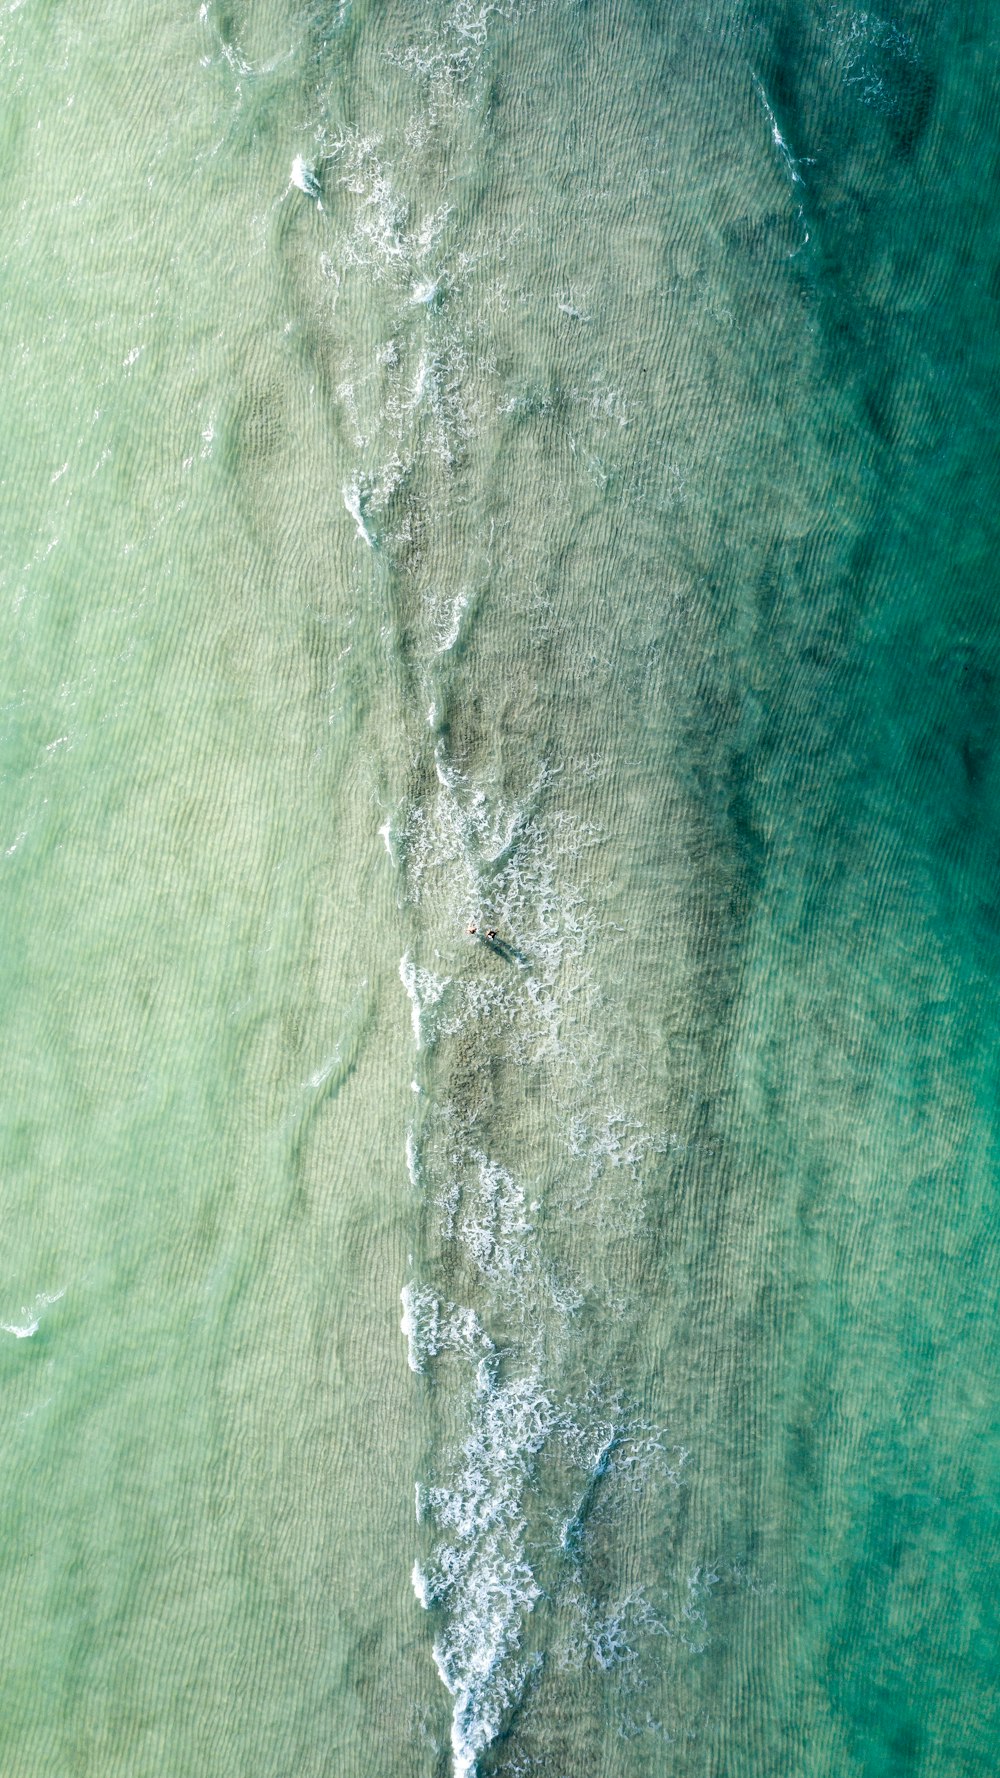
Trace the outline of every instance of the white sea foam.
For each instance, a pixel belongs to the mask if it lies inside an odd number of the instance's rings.
[[[649,1134],[637,1119],[618,1106],[607,1111],[601,1120],[591,1124],[582,1114],[575,1114],[569,1125],[568,1146],[572,1155],[586,1159],[591,1180],[598,1178],[606,1167],[626,1170],[633,1179],[638,1179],[641,1162],[651,1150],[662,1151],[665,1139]]]
[[[300,155],[296,155],[293,160],[290,175],[291,184],[315,202],[318,209],[322,210],[321,190],[315,168]]]
[[[557,301],[557,307],[559,311],[571,319],[585,323],[589,323],[592,319],[591,315],[579,307],[575,301],[572,290],[560,295]]]
[[[753,79],[760,100],[770,124],[772,140],[789,177],[793,184],[801,184],[802,180],[794,154],[783,136],[773,109],[769,101],[762,81],[754,74]]]
[[[710,1640],[706,1607],[714,1587],[719,1584],[719,1576],[712,1567],[697,1565],[687,1579],[687,1599],[682,1612],[683,1626],[680,1633],[682,1639],[694,1652],[703,1653]]]
[[[473,1309],[443,1301],[427,1286],[405,1285],[400,1293],[404,1312],[399,1326],[407,1342],[409,1367],[416,1373],[424,1372],[428,1360],[446,1352],[475,1361],[494,1353],[494,1347]]]
[[[345,355],[338,397],[351,422],[357,449],[369,452],[375,440],[390,441],[399,475],[408,475],[421,455],[432,454],[451,467],[473,429],[463,393],[468,371],[466,338],[459,326],[443,324],[441,293],[455,281],[441,266],[442,244],[451,212],[447,204],[421,211],[412,192],[401,186],[377,136],[349,132],[323,144],[325,165],[334,170],[350,219],[324,256],[327,273],[339,296],[352,280],[389,287],[399,304],[400,336],[375,346],[373,367],[371,349]],[[359,535],[373,542],[366,515],[385,506],[388,491],[368,485],[361,502]]]
[[[752,78],[771,127],[772,140],[782,164],[793,188],[805,186],[797,159],[781,131],[761,80],[755,73]],[[796,251],[800,251],[810,238],[803,205],[801,201],[797,204],[796,214],[803,231],[803,239]]]
[[[408,953],[401,959],[399,969],[400,978],[411,1004],[411,1015],[414,1040],[418,1049],[424,1046],[425,1030],[424,1020],[427,1012],[439,1002],[448,986],[450,978],[436,976],[426,969],[416,967]]]
[[[307,1089],[314,1090],[325,1084],[340,1063],[340,1046],[338,1045],[324,1062],[313,1073],[303,1084]]]
[[[523,1625],[541,1594],[527,1557],[524,1503],[536,1462],[558,1418],[536,1370],[504,1380],[495,1355],[479,1361],[470,1409],[471,1428],[462,1448],[457,1472],[451,1484],[429,1490],[427,1502],[440,1535],[428,1580],[429,1599],[443,1609],[444,1623],[433,1648],[440,1677],[454,1699],[451,1738],[455,1778],[466,1778],[475,1771],[477,1759],[499,1732],[508,1711],[520,1698],[533,1663],[519,1658]]]
[[[433,1659],[453,1701],[451,1735],[453,1778],[469,1778],[520,1702],[539,1657],[524,1653],[525,1628],[543,1589],[531,1554],[541,1538],[549,1560],[561,1563],[570,1585],[559,1594],[577,1614],[579,1632],[571,1648],[555,1653],[567,1665],[592,1661],[603,1670],[638,1669],[641,1636],[668,1633],[661,1617],[639,1590],[600,1600],[586,1590],[587,1529],[594,1517],[618,1516],[622,1503],[655,1480],[678,1486],[686,1454],[671,1447],[660,1427],[631,1418],[594,1388],[582,1404],[558,1406],[538,1360],[497,1351],[472,1308],[443,1303],[430,1288],[410,1284],[402,1294],[410,1368],[420,1372],[447,1353],[473,1366],[465,1408],[467,1431],[443,1477],[415,1492],[417,1519],[433,1526],[434,1542],[428,1558],[415,1563],[411,1578],[418,1603],[438,1616]],[[562,1520],[547,1518],[550,1531],[529,1530],[528,1515],[539,1472],[551,1454],[557,1458],[556,1474],[568,1464],[583,1473],[583,1484]],[[488,1196],[520,1199],[509,1176],[479,1155],[480,1177]],[[690,1588],[677,1632],[695,1644],[702,1590]]]
[[[427,359],[422,355],[419,359],[414,379],[410,403],[410,407],[416,407],[423,398],[428,383],[428,379],[431,374]]]
[[[530,810],[548,778],[544,766],[540,769],[523,802],[507,803],[461,773],[450,761],[443,741],[439,736],[434,749],[434,770],[442,793],[430,808],[412,807],[406,822],[408,845],[408,878],[412,899],[420,901],[423,877],[429,872],[446,872],[453,883],[457,872],[463,877],[464,901],[480,899],[485,872],[499,869],[530,821]],[[465,609],[461,594],[457,609],[453,609],[452,622]]]
[[[435,1355],[439,1349],[440,1306],[434,1293],[428,1289],[406,1285],[400,1292],[403,1311],[400,1326],[407,1343],[408,1363],[411,1370],[418,1374],[424,1371],[427,1358]]]
[[[342,495],[346,510],[354,520],[357,528],[357,534],[369,548],[374,547],[374,540],[366,525],[362,509],[362,492],[359,482],[356,480],[343,488]]]
[[[392,170],[381,158],[379,137],[346,132],[326,147],[329,159],[340,167],[338,182],[347,196],[355,200],[352,226],[340,243],[342,259],[366,271],[378,280],[391,279],[407,289],[413,283],[436,282],[420,274],[425,261],[434,252],[451,210],[447,204],[425,214],[414,229],[409,227],[410,202],[395,185]]]
[[[506,1716],[522,1696],[534,1662],[521,1654],[524,1626],[542,1590],[528,1560],[526,1505],[538,1467],[553,1442],[587,1471],[587,1484],[573,1519],[564,1524],[561,1547],[573,1560],[572,1574],[580,1574],[584,1522],[600,1487],[617,1485],[619,1458],[633,1456],[637,1447],[665,1449],[660,1429],[576,1418],[573,1410],[557,1410],[537,1367],[505,1379],[497,1355],[479,1361],[470,1409],[471,1429],[451,1483],[427,1490],[426,1507],[440,1535],[428,1571],[421,1570],[422,1602],[441,1611],[446,1622],[434,1645],[439,1674],[453,1697],[452,1745],[454,1774],[472,1774],[479,1756],[501,1731]],[[579,1665],[588,1657],[605,1670],[638,1663],[638,1636],[667,1634],[666,1625],[640,1589],[601,1604],[575,1583],[566,1600],[577,1609],[581,1632],[563,1663]]]
[[[469,593],[461,592],[451,602],[446,621],[438,630],[437,641],[437,653],[450,652],[454,647],[460,635],[463,618],[469,604]]]
[[[418,1561],[415,1561],[411,1573],[411,1581],[416,1598],[425,1611],[430,1608],[431,1600],[427,1579]]]
[[[914,40],[897,26],[873,12],[845,7],[834,7],[829,14],[826,27],[833,40],[843,82],[854,90],[862,102],[880,111],[889,112],[897,109],[898,102],[893,93],[893,75],[898,76],[900,64],[914,65],[918,60]]]
[[[563,1120],[576,1116],[568,1147],[545,1178],[546,1227],[554,1227],[564,1177],[601,1187],[601,1198],[640,1192],[643,1162],[655,1144],[608,1078],[600,1048],[599,985],[588,971],[587,947],[597,919],[581,892],[580,855],[603,836],[554,802],[557,773],[542,762],[515,781],[492,779],[482,755],[452,754],[447,740],[454,690],[455,650],[475,599],[490,597],[491,575],[472,557],[443,573],[433,540],[435,491],[450,485],[435,462],[413,480],[423,506],[388,499],[430,451],[447,464],[457,460],[475,413],[465,371],[483,347],[460,328],[464,269],[448,230],[448,209],[419,209],[404,157],[360,134],[324,150],[325,189],[337,175],[347,224],[334,256],[345,284],[379,284],[383,328],[342,365],[341,405],[356,442],[358,471],[343,497],[361,540],[388,553],[403,535],[411,538],[424,605],[415,648],[418,733],[411,782],[422,788],[379,829],[409,902],[420,905],[420,936],[398,966],[419,1051],[440,1040],[445,1062],[460,1054],[456,1080],[476,1057],[552,1064]],[[673,1461],[656,1428],[632,1426],[595,1399],[578,1412],[557,1405],[558,1348],[592,1284],[535,1224],[542,1187],[497,1124],[475,1123],[476,1095],[449,1088],[461,1110],[447,1127],[437,1067],[421,1056],[419,1094],[405,1138],[405,1165],[434,1254],[444,1239],[456,1243],[429,1283],[412,1276],[401,1293],[401,1326],[410,1371],[432,1377],[444,1424],[463,1428],[415,1497],[416,1516],[426,1526],[411,1578],[416,1601],[434,1616],[434,1659],[452,1702],[453,1778],[470,1778],[524,1695],[532,1668],[529,1621],[544,1585],[577,1586],[587,1608],[587,1658],[605,1670],[627,1663],[645,1607],[637,1594],[597,1601],[587,1592],[588,1526]],[[449,13],[436,66],[471,66],[486,36],[492,6],[461,2]],[[632,418],[624,394],[604,377],[580,374],[575,398],[605,434],[617,435]],[[481,1312],[447,1297],[448,1265],[465,1281]],[[501,934],[493,951],[464,934],[470,921]],[[560,301],[566,327],[589,319],[568,292]],[[532,1339],[535,1309],[545,1318],[547,1346]],[[546,1471],[545,1514],[533,1499],[540,1470]],[[615,465],[594,461],[593,474],[607,479]],[[496,749],[505,770],[513,751]]]
[[[559,1663],[563,1668],[578,1669],[591,1660],[605,1672],[622,1668],[635,1670],[639,1664],[641,1638],[670,1635],[671,1629],[641,1589],[633,1589],[623,1596],[601,1602],[578,1591],[570,1594],[568,1600],[574,1609],[576,1620],[576,1633],[572,1641],[564,1644],[558,1652]]]
[[[567,1319],[577,1314],[584,1301],[584,1295],[579,1286],[547,1269],[546,1276],[546,1287],[553,1306],[560,1317]]]
[[[479,1153],[473,1156],[476,1171],[474,1185],[466,1194],[464,1213],[458,1227],[459,1238],[482,1274],[494,1283],[512,1284],[517,1282],[529,1265],[528,1243],[533,1229],[527,1213],[523,1189],[506,1168]]]
[[[19,1339],[30,1338],[37,1332],[45,1309],[61,1299],[65,1294],[64,1289],[54,1293],[39,1293],[36,1297],[33,1305],[29,1307],[22,1307],[20,1312],[21,1320],[17,1322],[0,1323],[0,1331],[5,1331]]]
[[[401,813],[397,837],[409,898],[417,904],[429,899],[457,934],[472,919],[503,931],[508,969],[489,978],[463,974],[455,984],[441,1028],[446,1034],[489,1015],[497,1036],[505,1025],[508,1053],[519,1061],[532,1063],[562,1055],[564,1011],[569,1000],[591,992],[581,964],[590,921],[571,869],[585,848],[600,841],[597,830],[555,809],[543,820],[534,810],[551,776],[543,764],[523,799],[502,799],[455,768],[440,736],[433,751],[438,795]],[[583,1020],[577,1021],[577,1042],[585,1041]]]

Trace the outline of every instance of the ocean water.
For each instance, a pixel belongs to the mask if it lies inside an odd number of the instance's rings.
[[[989,0],[896,0],[879,12],[812,1],[348,0],[327,4],[14,0],[0,8],[3,360],[0,763],[2,1102],[0,1775],[24,1778],[975,1778],[995,1771],[998,1722],[997,968],[1000,963],[1000,620],[997,615],[998,7]]]

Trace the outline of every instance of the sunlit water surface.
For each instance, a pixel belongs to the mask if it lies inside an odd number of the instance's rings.
[[[1000,632],[996,615],[997,5],[900,1],[884,13],[792,0],[635,5],[414,0],[316,5],[23,0],[0,13],[4,148],[0,806],[3,1209],[0,1770],[20,1778],[522,1778],[969,1778],[996,1770],[996,975],[1000,951]]]

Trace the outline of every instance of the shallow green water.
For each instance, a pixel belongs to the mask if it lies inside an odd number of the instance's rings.
[[[78,7],[25,3],[2,14],[4,195],[0,807],[6,1080],[2,1103],[3,1649],[0,1773],[126,1775],[492,1774],[966,1778],[995,1766],[997,1453],[995,983],[1000,941],[1000,685],[992,396],[997,367],[995,7],[489,5]]]

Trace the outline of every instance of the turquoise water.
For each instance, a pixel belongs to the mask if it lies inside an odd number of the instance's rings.
[[[0,228],[5,385],[0,766],[2,1093],[3,1774],[616,1778],[965,1778],[994,1770],[997,1721],[996,969],[1000,955],[1000,634],[996,613],[996,7],[494,4],[46,6],[26,0],[0,14],[6,181]]]

